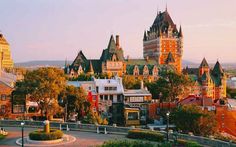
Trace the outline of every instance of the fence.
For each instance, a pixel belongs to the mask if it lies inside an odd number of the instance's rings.
[[[64,129],[68,129],[68,128],[73,131],[80,131],[99,132],[107,132],[109,133],[125,135],[129,133],[127,132],[133,128],[131,127],[120,127],[108,126],[100,125],[88,124],[72,123],[68,123],[50,122],[50,126],[53,128]],[[208,138],[199,136],[192,136],[185,134],[174,133],[170,133],[169,135],[172,140],[176,139],[181,139],[195,141],[201,144],[209,146],[220,147],[236,147],[236,144],[230,143],[232,142],[227,142],[219,140],[213,139]],[[20,127],[22,121],[10,120],[0,120],[0,127]],[[25,127],[38,128],[43,128],[43,124],[44,125],[42,121],[24,121],[25,123]],[[162,132],[165,136],[166,134],[167,133],[162,131]]]

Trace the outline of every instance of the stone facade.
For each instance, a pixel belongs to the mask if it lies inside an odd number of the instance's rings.
[[[5,69],[13,68],[13,64],[14,64],[11,56],[11,52],[9,43],[7,41],[3,35],[3,34],[0,33],[0,62],[1,66],[0,64],[0,70],[1,68],[3,69],[7,68]]]

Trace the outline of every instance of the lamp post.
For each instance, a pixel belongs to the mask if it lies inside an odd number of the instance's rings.
[[[168,112],[166,113],[167,119],[167,125],[166,129],[167,133],[167,142],[169,142],[169,118],[170,112]]]
[[[64,111],[65,111],[64,121],[66,122],[67,120],[67,110],[68,104],[68,100],[66,100],[65,107]],[[63,104],[63,103],[64,102],[62,98],[60,102],[61,102],[61,104]]]
[[[24,122],[21,122],[22,134],[22,147],[24,147]]]

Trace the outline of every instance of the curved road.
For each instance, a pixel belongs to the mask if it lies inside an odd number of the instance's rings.
[[[104,141],[118,139],[123,139],[126,137],[123,135],[105,134],[100,134],[88,132],[74,131],[64,131],[65,134],[74,135],[72,136],[76,137],[76,141],[73,143],[64,145],[64,146],[71,147],[77,146],[82,147],[89,147],[99,145],[101,145]],[[5,127],[3,128],[9,132],[9,133],[7,137],[5,139],[1,140],[0,141],[0,147],[10,147],[17,146],[15,142],[17,140],[15,139],[21,138],[21,128],[17,127]],[[37,128],[25,128],[24,130],[24,134],[25,136],[29,134],[29,132],[30,132],[36,129]]]

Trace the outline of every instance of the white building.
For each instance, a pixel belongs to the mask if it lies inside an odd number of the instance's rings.
[[[123,101],[123,95],[124,91],[122,83],[122,79],[118,77],[113,78],[115,79],[94,79],[96,87],[96,91],[97,91],[99,95],[100,101],[110,101],[110,103],[124,102]]]
[[[236,77],[231,77],[231,78],[227,80],[227,87],[234,89],[236,89]]]

